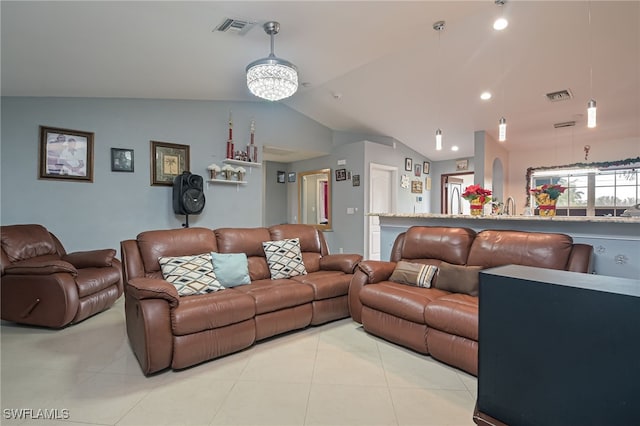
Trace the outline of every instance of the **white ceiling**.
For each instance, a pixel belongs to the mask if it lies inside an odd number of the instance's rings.
[[[473,131],[485,130],[496,140],[498,119],[504,115],[508,121],[507,150],[550,146],[563,135],[593,144],[611,139],[640,138],[640,1],[591,1],[591,26],[589,22],[589,1],[508,1],[502,10],[491,0],[477,1],[337,1],[117,2],[85,1],[63,2],[1,1],[1,79],[3,96],[45,96],[155,98],[258,101],[246,89],[244,70],[248,63],[269,54],[269,39],[260,26],[268,20],[279,20],[282,29],[275,39],[275,54],[298,65],[302,88],[284,104],[335,130],[393,137],[435,161],[473,156]],[[225,18],[240,18],[259,23],[244,36],[211,31]],[[592,95],[598,102],[598,128],[586,129],[586,105]],[[570,88],[574,97],[567,102],[550,103],[544,93]],[[509,19],[510,25],[503,33],[492,30],[492,21],[502,13]],[[439,126],[444,132],[444,150],[435,151],[434,133]],[[576,127],[554,130],[553,123],[576,120]],[[439,34],[431,28],[437,20],[446,20],[446,29]],[[478,99],[484,89],[495,93],[489,102]],[[457,153],[449,149],[455,144],[461,148]]]

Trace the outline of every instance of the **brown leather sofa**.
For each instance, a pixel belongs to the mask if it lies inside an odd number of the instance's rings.
[[[2,294],[1,301],[1,318],[12,322],[56,328],[79,322],[112,306],[123,293],[123,288],[120,261],[114,257],[116,250],[109,249],[67,253],[58,239],[43,226],[32,224],[2,226],[0,230],[2,247],[0,267],[1,273],[0,290]]]
[[[438,266],[444,262],[455,265],[465,265],[465,269],[479,266],[485,268],[514,264],[580,272],[591,272],[592,246],[573,243],[571,237],[561,234],[498,230],[486,230],[478,232],[465,228],[415,226],[397,236],[388,262],[380,261],[364,261],[360,263],[351,283],[349,294],[350,313],[354,320],[361,323],[367,332],[422,353],[459,368],[477,376],[478,332],[478,297],[467,294],[456,293],[437,288],[438,276],[434,276],[432,288],[416,287],[389,281],[397,262],[401,260]]]
[[[256,342],[289,331],[348,317],[348,288],[360,255],[342,254],[330,255],[322,233],[309,225],[279,225],[268,228],[225,228],[213,230],[201,228],[150,231],[139,234],[135,240],[126,240],[121,243],[125,284],[125,304],[127,331],[130,343],[144,373],[149,374],[168,368],[181,369],[247,348]],[[181,256],[208,253],[246,253],[251,283],[210,293],[179,297],[175,287],[163,279],[158,259],[162,256]],[[286,279],[272,279],[263,248],[262,242],[299,238],[303,261],[307,274]]]

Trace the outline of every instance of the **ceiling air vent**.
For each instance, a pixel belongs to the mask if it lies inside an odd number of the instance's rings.
[[[552,102],[555,102],[568,100],[572,98],[572,94],[571,94],[570,90],[566,89],[568,90],[564,90],[548,93],[546,95],[547,99]]]
[[[225,18],[214,30],[214,32],[219,32],[234,33],[240,35],[244,35],[255,26],[255,22],[251,22],[246,20],[239,19]]]
[[[576,122],[574,121],[569,121],[565,122],[554,123],[554,128],[559,128],[570,127],[575,126]]]

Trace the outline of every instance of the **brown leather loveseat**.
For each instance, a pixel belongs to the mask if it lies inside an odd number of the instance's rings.
[[[443,272],[460,281],[476,279],[479,269],[513,264],[579,272],[591,272],[592,246],[582,244],[574,244],[570,236],[560,234],[499,230],[476,231],[467,228],[415,226],[397,236],[392,250],[390,262],[378,261],[364,261],[360,263],[352,281],[349,294],[350,313],[353,319],[361,323],[367,332],[435,358],[477,376],[478,332],[478,307],[477,284],[474,292],[461,293],[444,289]],[[433,278],[431,288],[412,286],[389,280],[399,260],[437,266],[440,270]]]
[[[121,243],[125,284],[125,304],[127,331],[130,343],[144,373],[149,374],[168,368],[181,369],[247,348],[257,341],[290,331],[348,317],[348,288],[360,255],[342,254],[330,255],[322,233],[309,225],[279,225],[268,228],[225,228],[213,230],[201,228],[150,231],[139,234],[135,240],[126,240]],[[250,283],[213,292],[179,297],[175,286],[164,280],[159,262],[159,257],[195,255],[209,252],[220,253],[246,253]],[[306,274],[283,279],[272,279],[262,243],[298,238]]]
[[[67,253],[58,239],[43,226],[35,224],[3,225],[0,230],[1,238],[1,315],[2,319],[19,323],[56,328],[79,322],[112,306],[123,293],[123,288],[120,261],[114,257],[116,252],[114,249],[106,249]]]

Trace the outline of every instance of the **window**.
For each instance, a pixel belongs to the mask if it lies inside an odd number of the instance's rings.
[[[626,209],[640,202],[640,192],[639,188],[640,170],[633,168],[620,168],[613,170],[607,170],[581,169],[533,172],[531,176],[531,187],[553,183],[567,187],[566,191],[557,199],[557,214],[572,216],[598,216],[609,215],[618,216]]]

